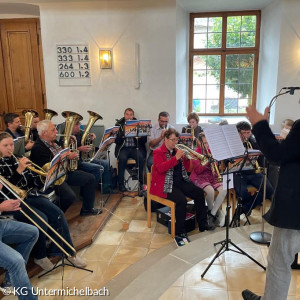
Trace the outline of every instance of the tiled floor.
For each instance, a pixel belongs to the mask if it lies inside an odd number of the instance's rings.
[[[119,273],[157,249],[174,242],[167,232],[167,228],[156,222],[156,215],[153,214],[151,229],[147,227],[146,217],[142,197],[135,204],[130,197],[124,197],[113,215],[92,245],[80,251],[79,255],[85,258],[88,263],[87,268],[92,269],[93,273],[67,267],[64,271],[64,288],[69,287],[99,289]],[[206,259],[193,267],[180,277],[176,281],[159,299],[165,300],[170,299],[222,299],[234,300],[241,299],[241,289],[248,288],[262,294],[265,277],[264,271],[244,256],[228,251],[216,260],[202,280],[200,275],[206,267],[211,258]],[[31,279],[33,287],[52,289],[62,288],[62,271],[61,268],[39,279],[37,276]],[[264,264],[266,259],[267,249],[249,242],[242,249]],[[300,299],[300,271],[294,271],[288,300]],[[254,210],[250,218],[252,223],[258,223],[261,219],[261,212]],[[39,299],[76,299],[72,296],[40,296]],[[124,232],[123,227],[124,222],[129,223],[129,229]],[[10,295],[6,300],[17,299]],[[81,296],[80,299],[86,299],[90,296]],[[189,234],[199,233],[196,231]]]

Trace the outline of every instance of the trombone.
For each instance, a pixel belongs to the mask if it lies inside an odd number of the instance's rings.
[[[57,241],[52,237],[35,221],[25,212],[21,209],[20,212],[29,220],[43,233],[68,257],[72,256],[76,254],[76,251],[74,247],[68,242],[50,225],[27,204],[24,200],[26,196],[26,192],[20,189],[12,184],[2,176],[0,174],[0,183],[16,198],[25,206],[42,222],[47,226],[47,228],[51,230],[64,244],[68,246],[70,250],[72,250],[74,254],[70,255]],[[10,199],[1,189],[0,192],[6,199]]]

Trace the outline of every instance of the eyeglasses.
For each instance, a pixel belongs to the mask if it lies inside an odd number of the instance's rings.
[[[170,140],[173,142],[178,142],[179,139],[178,138],[174,138],[170,139],[169,137],[169,141]]]

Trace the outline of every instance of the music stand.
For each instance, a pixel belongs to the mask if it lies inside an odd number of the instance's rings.
[[[230,208],[229,201],[229,181],[230,183],[229,174],[235,173],[233,172],[229,172],[229,166],[227,165],[226,171],[227,172],[222,175],[226,174],[227,175],[226,182],[227,193],[226,200],[227,204],[226,205],[226,218],[225,216],[226,222],[226,235],[225,239],[216,243],[214,243],[214,247],[215,246],[219,244],[222,246],[220,248],[211,261],[207,267],[201,275],[201,278],[203,278],[209,269],[216,259],[217,258],[225,252],[228,251],[232,251],[246,256],[254,262],[265,270],[266,270],[266,268],[256,260],[239,247],[234,243],[233,243],[229,237],[229,212]],[[237,249],[237,250],[228,247],[231,245]],[[248,156],[246,153],[244,160],[246,160]]]
[[[53,166],[53,172],[50,177],[49,179],[47,175],[47,177],[45,181],[44,190],[49,188],[50,186],[54,184],[57,179],[58,176],[62,177],[62,172],[66,173],[67,172],[66,168],[67,160],[65,155],[63,155],[67,152],[65,148],[64,150],[59,153],[61,155],[57,157],[56,163]],[[57,261],[51,270],[49,270],[38,276],[38,278],[40,278],[60,267],[62,267],[62,284],[63,286],[64,272],[64,267],[67,265],[72,267],[75,268],[81,269],[89,272],[93,272],[92,270],[81,267],[75,266],[68,258],[65,254],[66,253],[62,253],[61,259],[61,263],[59,265],[59,261]],[[60,228],[59,228],[62,235],[63,228],[60,222]],[[58,197],[58,207],[60,207],[60,197]],[[62,215],[58,215],[58,220],[62,219]],[[63,242],[61,239],[61,245],[63,248]],[[54,162],[56,158],[53,158],[52,162]],[[66,259],[70,264],[66,263],[65,262]]]

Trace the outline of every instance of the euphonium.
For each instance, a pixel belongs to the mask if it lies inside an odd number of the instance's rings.
[[[0,183],[16,198],[39,219],[42,223],[56,235],[64,244],[68,246],[70,250],[72,250],[75,255],[76,251],[72,245],[67,241],[50,225],[39,215],[27,204],[24,200],[26,196],[26,192],[17,187],[12,184],[2,176],[0,176]],[[34,220],[25,212],[21,208],[20,212],[29,220],[43,233],[64,253],[67,257],[72,256],[51,236]],[[1,189],[0,192],[6,199],[10,199]]]
[[[31,124],[33,119],[38,113],[36,111],[32,110],[23,110],[22,113],[25,117],[25,126],[24,124],[25,130],[25,144],[29,139],[31,127]]]
[[[89,152],[83,152],[81,155],[82,160],[84,161],[88,161],[89,159],[89,157],[91,157],[94,155],[95,151],[95,146],[92,140],[91,141],[91,136],[89,132],[92,127],[94,124],[98,119],[102,120],[103,118],[98,114],[92,111],[88,111],[89,115],[90,115],[89,120],[83,133],[81,141],[81,145],[87,145],[91,146],[91,151]]]
[[[201,165],[206,165],[209,161],[207,157],[195,151],[183,144],[178,144],[174,146],[176,147],[174,148],[184,151],[184,156],[188,159],[196,160],[200,160],[201,161]]]
[[[43,111],[45,115],[44,121],[45,120],[51,120],[52,118],[53,117],[58,115],[57,112],[53,111],[55,110],[48,109],[44,109]]]
[[[64,111],[63,113],[62,111],[62,116],[66,119],[65,121],[64,142],[64,148],[70,148],[71,153],[72,152],[78,152],[77,147],[77,142],[76,144],[73,138],[71,139],[72,132],[76,122],[80,121],[83,119],[81,115],[74,112],[68,111]],[[71,159],[73,160],[69,160],[69,165],[68,167],[69,171],[73,171],[77,169],[78,165],[78,159]]]
[[[219,169],[216,163],[216,161],[214,161],[210,163],[211,170],[213,175],[217,175],[217,182],[222,182],[223,180],[222,176],[220,174]],[[210,154],[205,144],[204,143],[203,139],[204,135],[205,134],[201,133],[199,134],[199,138],[201,145],[201,147],[203,150],[204,155],[208,157],[212,157],[211,152]]]

